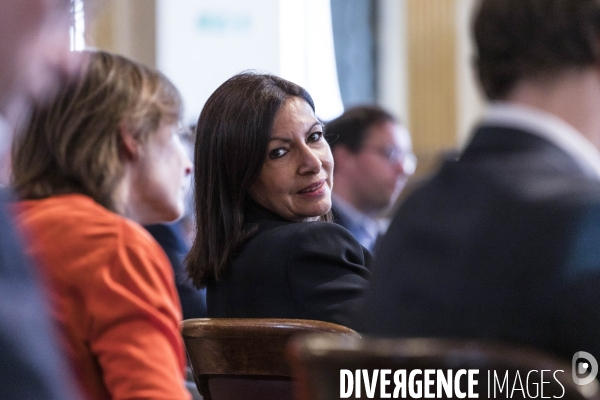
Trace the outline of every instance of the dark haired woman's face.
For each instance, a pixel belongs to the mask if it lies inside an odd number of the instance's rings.
[[[328,144],[323,137],[323,126],[316,118],[311,107],[301,98],[293,97],[287,99],[276,115],[270,140],[266,160],[257,179],[252,185],[249,192],[254,201],[288,220],[298,222],[316,220],[331,209],[331,194],[333,175],[333,158]]]

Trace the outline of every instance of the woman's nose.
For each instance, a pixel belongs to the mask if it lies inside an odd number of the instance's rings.
[[[308,174],[306,173],[314,174],[320,172],[322,166],[322,162],[318,151],[307,146],[303,146],[301,154],[301,161],[299,169],[299,174]]]
[[[404,161],[402,159],[398,159],[396,160],[395,160],[393,165],[397,175],[405,175]]]

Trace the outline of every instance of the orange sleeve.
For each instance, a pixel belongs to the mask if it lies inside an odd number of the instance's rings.
[[[179,326],[181,311],[174,283],[173,273],[168,260],[159,246],[136,228],[124,221],[119,238],[115,255],[110,264],[97,269],[86,297],[91,317],[86,323],[91,350],[96,357],[103,374],[103,379],[112,399],[190,399],[184,383],[185,356]]]

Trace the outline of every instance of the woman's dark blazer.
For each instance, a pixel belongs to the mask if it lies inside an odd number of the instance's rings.
[[[218,280],[209,282],[207,286],[208,317],[233,318],[292,318],[321,320],[346,325],[352,320],[351,316],[362,298],[368,286],[370,273],[365,264],[370,261],[371,254],[360,245],[346,229],[334,223],[322,222],[290,222],[259,206],[253,206],[246,214],[247,227],[257,226],[256,232],[239,250]]]

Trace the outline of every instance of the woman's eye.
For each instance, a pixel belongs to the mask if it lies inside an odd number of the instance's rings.
[[[283,148],[276,148],[278,149],[274,149],[269,152],[268,155],[270,159],[275,159],[280,158],[286,154],[287,152],[287,150]]]
[[[317,131],[319,132],[314,132],[309,135],[308,138],[308,142],[316,142],[320,140],[323,136],[323,132]]]

